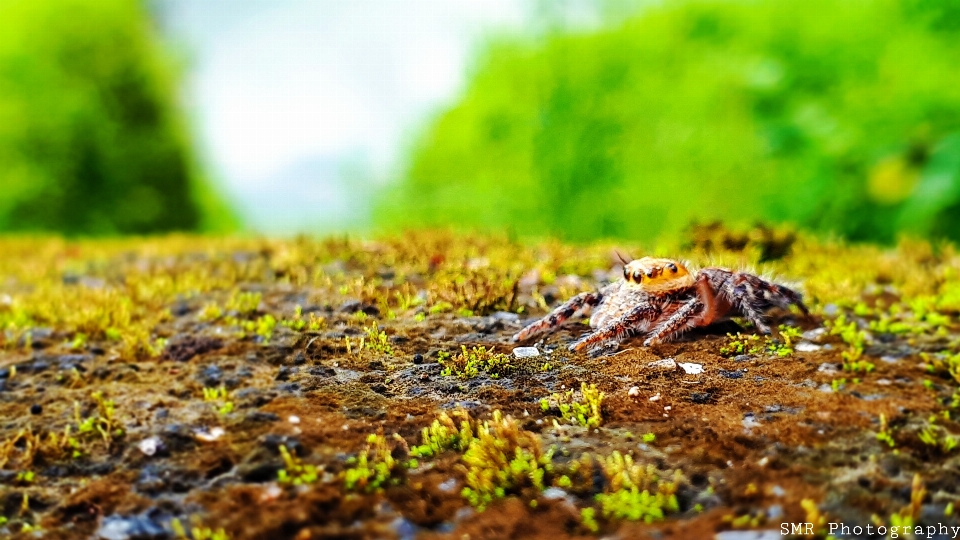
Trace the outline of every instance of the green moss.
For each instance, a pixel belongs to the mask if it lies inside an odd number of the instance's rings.
[[[213,408],[219,415],[224,416],[232,412],[235,405],[229,400],[228,392],[225,386],[222,386],[218,388],[213,388],[207,387],[203,388],[203,397],[204,401],[213,403]]]
[[[589,531],[596,534],[600,529],[595,517],[596,511],[593,507],[581,508],[581,524]]]
[[[359,491],[372,492],[377,491],[387,486],[399,483],[399,479],[396,475],[402,470],[401,464],[394,458],[385,438],[382,433],[368,435],[366,449],[357,456],[347,461],[351,466],[341,473],[345,488],[349,491]]]
[[[896,444],[894,438],[893,438],[891,429],[888,424],[887,419],[885,414],[881,414],[879,419],[880,425],[878,433],[876,435],[877,440],[887,444],[887,447],[894,448]]]
[[[389,342],[388,336],[378,328],[376,324],[372,324],[365,328],[366,338],[366,347],[371,350],[377,353],[389,356],[393,356],[393,350]]]
[[[455,376],[462,379],[468,379],[476,377],[482,372],[493,378],[497,378],[509,374],[515,369],[510,356],[494,352],[494,348],[488,349],[483,346],[476,346],[469,349],[465,346],[461,346],[461,354],[453,356],[445,352],[438,353],[438,361],[443,367],[441,376]]]
[[[556,393],[549,398],[545,398],[540,401],[541,409],[546,412],[555,407],[563,419],[569,423],[589,428],[599,427],[602,423],[602,405],[605,394],[599,391],[594,384],[588,385],[584,382],[579,393],[579,398],[575,397],[574,391],[570,390],[562,394]]]
[[[680,510],[676,494],[684,478],[679,471],[674,472],[671,480],[665,481],[654,465],[636,463],[630,455],[615,451],[608,456],[595,457],[585,454],[571,464],[571,474],[580,478],[583,473],[592,474],[595,462],[600,467],[607,481],[604,492],[596,495],[595,499],[599,505],[601,515],[608,520],[620,520],[641,521],[648,523],[664,519],[666,515]],[[592,485],[592,480],[587,477],[580,480]]]
[[[955,436],[950,433],[942,426],[936,425],[937,417],[931,414],[927,421],[927,425],[922,428],[917,434],[918,438],[925,444],[939,450],[945,454],[949,453],[956,449],[960,443]]]
[[[116,416],[115,402],[105,398],[102,391],[95,391],[91,395],[96,407],[96,414],[86,418],[81,417],[81,407],[79,402],[74,401],[74,419],[76,423],[78,436],[99,435],[108,448],[113,444],[114,440],[122,438],[125,433],[125,428]]]
[[[298,456],[291,454],[285,445],[280,445],[279,450],[284,463],[284,468],[279,470],[277,479],[278,483],[295,485],[312,484],[318,480],[318,468],[310,464],[303,464]]]
[[[552,449],[544,453],[537,435],[521,429],[512,417],[505,417],[498,411],[494,411],[492,418],[479,424],[462,458],[466,471],[465,485],[461,494],[474,506],[482,510],[496,500],[510,494],[517,494],[525,490],[533,490],[536,494],[543,490],[545,481],[552,472]]]
[[[428,427],[423,428],[421,435],[422,445],[411,447],[411,455],[416,457],[427,458],[436,456],[447,450],[452,450],[462,452],[468,449],[474,437],[473,432],[474,427],[471,417],[464,411],[458,410],[451,413],[453,417],[444,412]],[[459,427],[453,418],[459,418]]]

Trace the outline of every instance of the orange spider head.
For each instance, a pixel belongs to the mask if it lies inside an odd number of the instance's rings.
[[[644,291],[652,294],[665,293],[688,288],[694,286],[694,277],[682,263],[671,259],[661,258],[644,257],[630,262],[624,265],[623,274],[628,285],[640,288]]]

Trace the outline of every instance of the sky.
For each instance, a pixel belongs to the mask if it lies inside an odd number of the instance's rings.
[[[202,161],[214,181],[236,207],[250,230],[266,233],[322,232],[353,227],[367,222],[369,192],[400,175],[405,151],[431,118],[454,101],[463,88],[471,60],[484,40],[498,33],[518,33],[529,23],[535,2],[519,0],[157,0],[152,3],[163,33],[184,61],[183,99]]]

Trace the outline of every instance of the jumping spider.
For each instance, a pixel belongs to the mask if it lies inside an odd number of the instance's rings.
[[[590,320],[592,331],[569,346],[570,350],[598,356],[614,352],[623,340],[632,335],[641,334],[646,336],[643,346],[647,346],[672,340],[688,329],[706,326],[727,316],[742,316],[754,324],[761,333],[770,334],[771,330],[765,319],[765,313],[773,307],[787,309],[794,304],[804,315],[808,313],[800,294],[787,287],[767,281],[755,275],[716,267],[706,268],[692,274],[682,263],[670,259],[645,257],[625,264],[622,279],[593,292],[582,293],[572,298],[541,319],[524,328],[512,338],[516,341],[522,341],[555,329],[571,317],[588,314],[596,308]]]

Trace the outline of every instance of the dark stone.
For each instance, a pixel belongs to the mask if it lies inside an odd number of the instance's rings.
[[[275,380],[280,381],[288,381],[291,375],[297,373],[297,368],[292,368],[285,366],[280,366],[277,375],[275,376]]]
[[[243,464],[237,467],[238,474],[244,482],[255,483],[263,483],[277,480],[278,476],[278,471],[282,468],[279,463],[265,463]]]
[[[385,369],[385,367],[382,361],[375,360],[368,363],[368,369],[373,370],[377,370],[381,371]]]
[[[69,354],[58,356],[56,359],[59,364],[59,369],[68,371],[75,368],[81,371],[86,371],[86,368],[81,364],[83,364],[92,360],[92,356],[81,354]]]
[[[318,365],[318,366],[311,367],[308,371],[308,373],[315,376],[326,377],[333,377],[336,375],[336,371],[332,368],[327,366]]]
[[[216,386],[219,384],[223,376],[223,372],[221,368],[216,365],[212,364],[204,368],[200,375],[200,379],[204,382],[205,386],[211,387]]]
[[[164,427],[160,435],[163,442],[164,447],[173,453],[185,450],[193,447],[197,444],[192,431],[189,427],[178,424],[173,424]]]
[[[423,355],[419,353],[418,353],[413,356],[413,363],[418,365],[423,363]]]
[[[712,401],[713,395],[711,392],[695,392],[690,395],[691,401],[696,404],[706,404]]]
[[[296,365],[301,365],[305,363],[306,359],[302,351],[298,351],[294,357],[293,362]]]
[[[719,373],[722,377],[730,379],[739,379],[743,377],[743,372],[738,370],[730,371],[725,370],[720,368]]]
[[[35,361],[17,366],[17,371],[24,373],[39,373],[45,371],[50,368],[50,362],[43,360],[37,360]]]
[[[198,355],[204,354],[222,348],[223,344],[222,339],[200,336],[189,336],[167,344],[162,359],[178,361],[187,361]]]
[[[297,393],[300,388],[299,384],[295,383],[284,383],[276,387],[278,391],[289,393]]]
[[[392,395],[384,384],[375,384],[370,387],[372,391],[385,396],[389,396]]]
[[[87,470],[87,473],[93,475],[101,476],[105,476],[113,472],[116,468],[116,464],[112,462],[103,462],[101,463],[92,464]]]
[[[250,422],[261,423],[267,423],[279,421],[279,416],[273,413],[260,411],[254,411],[246,415],[245,420]]]
[[[148,464],[141,471],[135,485],[137,491],[148,494],[155,495],[161,493],[167,489],[167,482],[164,478],[168,475],[167,470],[163,469],[156,465]]]
[[[298,439],[286,435],[268,434],[261,437],[260,442],[261,446],[269,450],[276,455],[280,455],[279,447],[282,445],[292,454],[302,457],[308,453]]]
[[[33,415],[37,415],[42,414],[43,410],[43,407],[39,404],[33,404],[30,408],[30,413]]]
[[[889,455],[885,455],[879,462],[880,467],[886,477],[891,478],[898,476],[900,474],[901,468],[899,460],[895,456]]]
[[[181,317],[189,314],[191,310],[189,306],[186,302],[178,302],[170,308],[171,314],[177,317]]]
[[[145,515],[139,515],[127,517],[115,515],[104,518],[95,536],[105,540],[158,540],[168,538],[168,533],[162,526]]]

